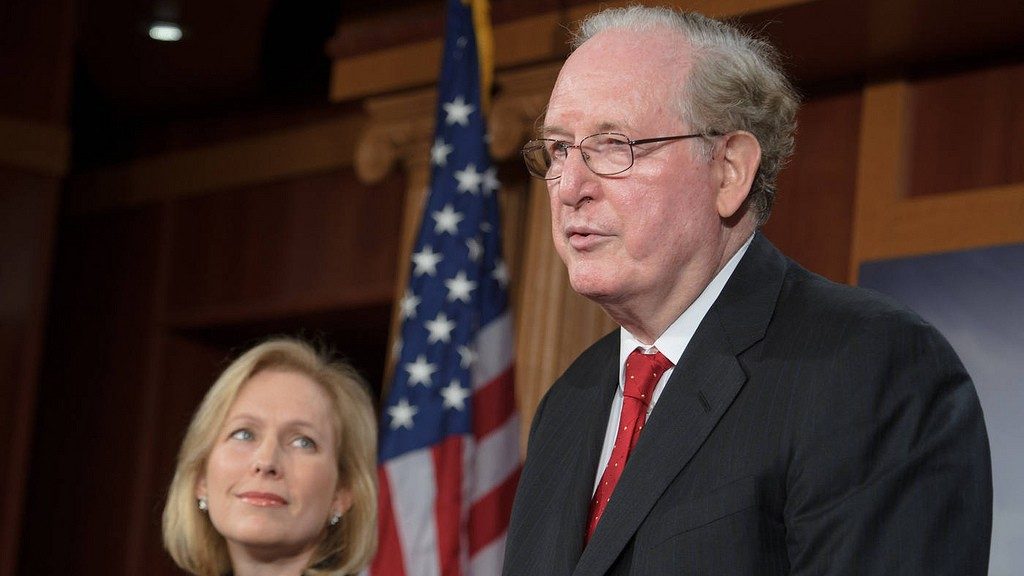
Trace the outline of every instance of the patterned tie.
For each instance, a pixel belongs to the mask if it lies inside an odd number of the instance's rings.
[[[630,452],[635,445],[644,426],[648,406],[654,389],[662,374],[674,365],[659,352],[655,354],[645,354],[638,348],[627,357],[625,373],[624,396],[616,438],[610,458],[591,502],[589,518],[586,535],[586,542],[590,539],[607,505],[624,468]]]

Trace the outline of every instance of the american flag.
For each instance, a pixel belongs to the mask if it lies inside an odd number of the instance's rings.
[[[519,420],[514,402],[512,321],[507,300],[508,271],[502,257],[497,196],[499,185],[486,148],[478,45],[471,9],[460,0],[448,0],[447,25],[434,142],[431,151],[431,186],[412,257],[410,282],[401,300],[402,326],[394,375],[382,414],[379,476],[380,486],[380,547],[369,572],[375,576],[493,576],[500,574],[508,519],[519,473]]]

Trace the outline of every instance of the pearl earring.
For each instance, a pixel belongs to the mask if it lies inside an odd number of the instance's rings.
[[[199,498],[197,504],[200,511],[204,512],[208,512],[208,503],[207,498],[204,496]]]
[[[335,526],[341,521],[342,515],[339,511],[332,514],[329,520],[329,526]]]

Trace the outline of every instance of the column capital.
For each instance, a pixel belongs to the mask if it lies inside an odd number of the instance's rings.
[[[517,153],[522,145],[535,131],[538,120],[546,105],[559,70],[562,63],[558,63],[498,74],[497,80],[501,89],[499,96],[495,100],[489,119],[490,143],[491,154],[497,159],[506,159]]]
[[[399,161],[409,173],[428,167],[430,142],[434,129],[434,117],[436,109],[436,90],[422,90],[414,93],[392,96],[370,98],[363,102],[369,121],[356,146],[354,166],[358,177],[363,183],[374,184],[384,179]]]

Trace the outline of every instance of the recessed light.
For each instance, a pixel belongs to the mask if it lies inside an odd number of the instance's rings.
[[[182,37],[182,29],[176,24],[168,22],[154,22],[149,29],[149,34],[150,38],[160,41],[171,42],[179,41]]]

